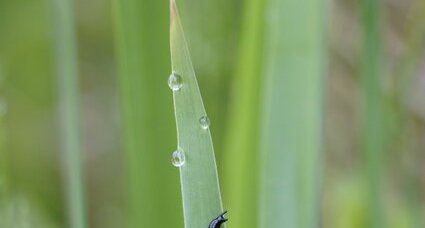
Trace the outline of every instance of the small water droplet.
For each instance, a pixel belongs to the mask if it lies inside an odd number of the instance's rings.
[[[176,91],[180,90],[183,84],[182,83],[182,77],[178,74],[174,72],[172,72],[172,73],[169,77],[168,82],[168,86],[169,86],[171,90]]]
[[[177,150],[173,152],[172,157],[172,164],[176,167],[182,167],[184,165],[185,161],[185,155],[183,150],[179,148],[178,150],[177,148]]]
[[[205,130],[209,129],[210,123],[210,121],[208,117],[206,116],[204,116],[200,118],[199,121],[201,128]]]

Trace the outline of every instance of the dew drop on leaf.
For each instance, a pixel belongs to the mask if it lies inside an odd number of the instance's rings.
[[[173,152],[172,157],[172,164],[176,167],[182,167],[184,165],[185,161],[185,155],[183,150],[179,148],[178,150],[177,148],[177,150]]]
[[[210,121],[208,117],[206,116],[202,116],[199,120],[200,125],[202,129],[206,130],[209,129],[210,123]]]
[[[182,83],[182,77],[178,74],[174,72],[171,72],[173,73],[169,76],[168,83],[169,88],[174,91],[179,91],[181,88],[183,84]]]

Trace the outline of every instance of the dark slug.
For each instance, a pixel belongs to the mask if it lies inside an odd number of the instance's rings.
[[[225,218],[224,219],[224,215],[228,212],[226,211],[225,211],[217,217],[211,221],[208,228],[220,228],[221,224],[222,224],[229,220]]]

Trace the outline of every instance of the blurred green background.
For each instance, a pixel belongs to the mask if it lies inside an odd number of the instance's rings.
[[[322,2],[326,21],[323,31],[327,43],[326,52],[324,90],[323,172],[321,176],[321,227],[425,227],[425,2],[421,0],[399,0],[367,1],[341,0]],[[125,226],[132,217],[138,217],[132,227],[183,227],[178,170],[170,164],[171,153],[177,146],[171,93],[166,82],[170,71],[168,37],[168,2],[156,0],[124,1],[76,0],[74,12],[78,62],[80,109],[80,132],[88,227],[112,228]],[[53,0],[0,0],[0,227],[68,227],[66,199],[60,149],[59,105],[54,46],[55,41]],[[244,67],[252,67],[244,58],[244,52],[255,53],[261,44],[265,42],[260,38],[245,42],[246,37],[261,35],[263,25],[255,22],[256,18],[267,18],[269,11],[260,7],[266,0],[179,0],[178,4],[202,95],[212,123],[211,128],[222,189],[224,207],[239,208],[234,204],[245,205],[254,215],[258,213],[255,198],[234,199],[233,185],[244,170],[251,173],[250,167],[240,167],[238,156],[257,154],[256,145],[246,149],[239,140],[255,144],[256,135],[250,135],[254,141],[237,136],[246,132],[257,132],[257,123],[237,123],[237,117],[246,115],[236,103],[246,96],[252,97],[252,112],[257,112],[262,76],[254,77],[251,90],[238,89]],[[140,63],[141,75],[123,79],[122,61],[129,52],[134,53],[133,60]],[[236,192],[247,197],[257,193],[257,183],[251,183],[245,192]],[[252,215],[230,209],[229,218],[241,213],[240,219],[250,221]],[[256,227],[255,223],[244,227],[230,220],[228,228]],[[370,216],[382,218],[383,224],[371,222]],[[135,40],[123,41],[134,29]],[[137,107],[133,115],[125,111],[129,107]],[[379,77],[371,79],[376,66]],[[370,150],[377,151],[372,158],[367,155]],[[263,60],[259,53],[253,63]],[[378,142],[367,140],[378,135]]]

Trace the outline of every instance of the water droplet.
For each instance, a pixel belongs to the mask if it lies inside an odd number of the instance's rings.
[[[209,129],[210,123],[210,121],[208,117],[206,116],[204,116],[200,118],[199,121],[201,128],[205,130]]]
[[[174,72],[172,72],[172,73],[169,77],[168,82],[168,86],[169,86],[171,90],[176,91],[180,90],[183,84],[182,83],[182,77],[178,74]]]
[[[184,165],[185,161],[185,156],[184,151],[179,148],[178,150],[177,148],[177,150],[173,152],[172,157],[172,164],[176,167],[182,167]]]

